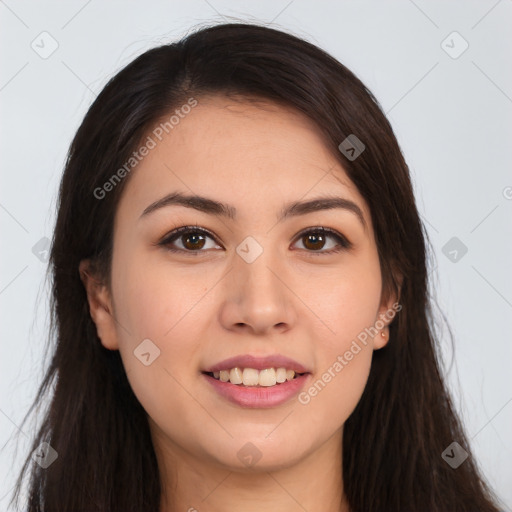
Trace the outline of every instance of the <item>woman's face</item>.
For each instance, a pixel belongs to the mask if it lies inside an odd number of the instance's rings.
[[[185,453],[198,460],[237,470],[252,466],[267,470],[287,467],[319,450],[328,439],[341,439],[342,427],[360,399],[368,377],[373,350],[383,347],[387,339],[371,329],[380,327],[393,301],[381,302],[382,281],[369,208],[334,156],[330,154],[314,124],[297,112],[273,104],[257,105],[217,96],[204,98],[160,139],[149,133],[155,143],[131,174],[119,204],[115,221],[111,289],[102,291],[99,297],[105,309],[91,311],[104,347],[119,350],[133,391],[147,412],[156,446],[170,454]],[[306,373],[298,379],[270,385],[284,376],[283,370],[255,370],[281,367]],[[238,375],[248,385],[224,382],[228,371],[235,367],[253,369],[229,374],[235,383]],[[201,196],[185,205],[170,199],[178,194],[182,197]],[[191,225],[191,232],[170,237],[172,230]],[[203,372],[224,369],[218,379]],[[224,363],[228,359],[247,356],[254,358]],[[338,205],[322,201],[340,198]],[[333,233],[318,232],[321,226]]]

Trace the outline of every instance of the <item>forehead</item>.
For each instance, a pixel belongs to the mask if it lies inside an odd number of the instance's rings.
[[[330,152],[318,127],[308,118],[292,108],[261,100],[253,101],[216,96],[198,97],[198,103],[188,114],[180,116],[179,122],[168,127],[158,139],[151,130],[147,134],[155,142],[154,146],[140,162],[131,176],[122,200],[145,207],[160,196],[176,191],[213,197],[220,201],[236,205],[243,215],[245,205],[270,207],[272,203],[279,203],[318,196],[322,194],[339,195],[357,202],[367,218],[369,214],[365,202],[337,159]],[[161,122],[167,121],[171,114]]]

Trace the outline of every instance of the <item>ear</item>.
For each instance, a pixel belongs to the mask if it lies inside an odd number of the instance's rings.
[[[393,321],[395,317],[402,308],[402,306],[399,301],[401,286],[401,278],[395,290],[396,291],[385,291],[383,294],[375,323],[375,327],[378,331],[377,335],[374,338],[374,350],[377,350],[386,346],[389,341],[390,335],[389,326]]]
[[[80,276],[86,290],[89,307],[89,311],[92,319],[96,326],[97,334],[100,339],[103,346],[110,350],[116,350],[119,348],[110,293],[107,286],[100,280],[96,278],[90,260],[82,260],[79,265]]]

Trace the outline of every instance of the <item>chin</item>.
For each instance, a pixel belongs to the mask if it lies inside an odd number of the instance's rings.
[[[240,435],[235,439],[230,439],[222,444],[216,443],[210,452],[212,458],[216,460],[218,464],[231,471],[242,472],[271,472],[280,470],[294,465],[304,457],[307,451],[303,436],[296,439],[289,436],[276,436],[272,439],[264,436],[252,436],[248,433],[244,435]],[[299,445],[303,450],[298,450]]]

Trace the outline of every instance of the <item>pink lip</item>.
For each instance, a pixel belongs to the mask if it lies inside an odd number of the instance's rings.
[[[231,402],[239,406],[247,408],[269,408],[278,406],[288,401],[298,394],[312,375],[310,374],[301,375],[290,381],[268,387],[246,387],[242,385],[236,385],[229,382],[223,382],[203,372],[202,376],[212,385],[216,392]]]
[[[236,367],[244,369],[245,368],[253,368],[259,370],[270,368],[278,368],[282,367],[293,370],[297,373],[310,373],[310,371],[298,362],[285,356],[279,355],[271,355],[263,357],[259,357],[248,355],[240,355],[222,361],[214,365],[203,370],[203,372],[213,373],[214,371],[229,370]]]

